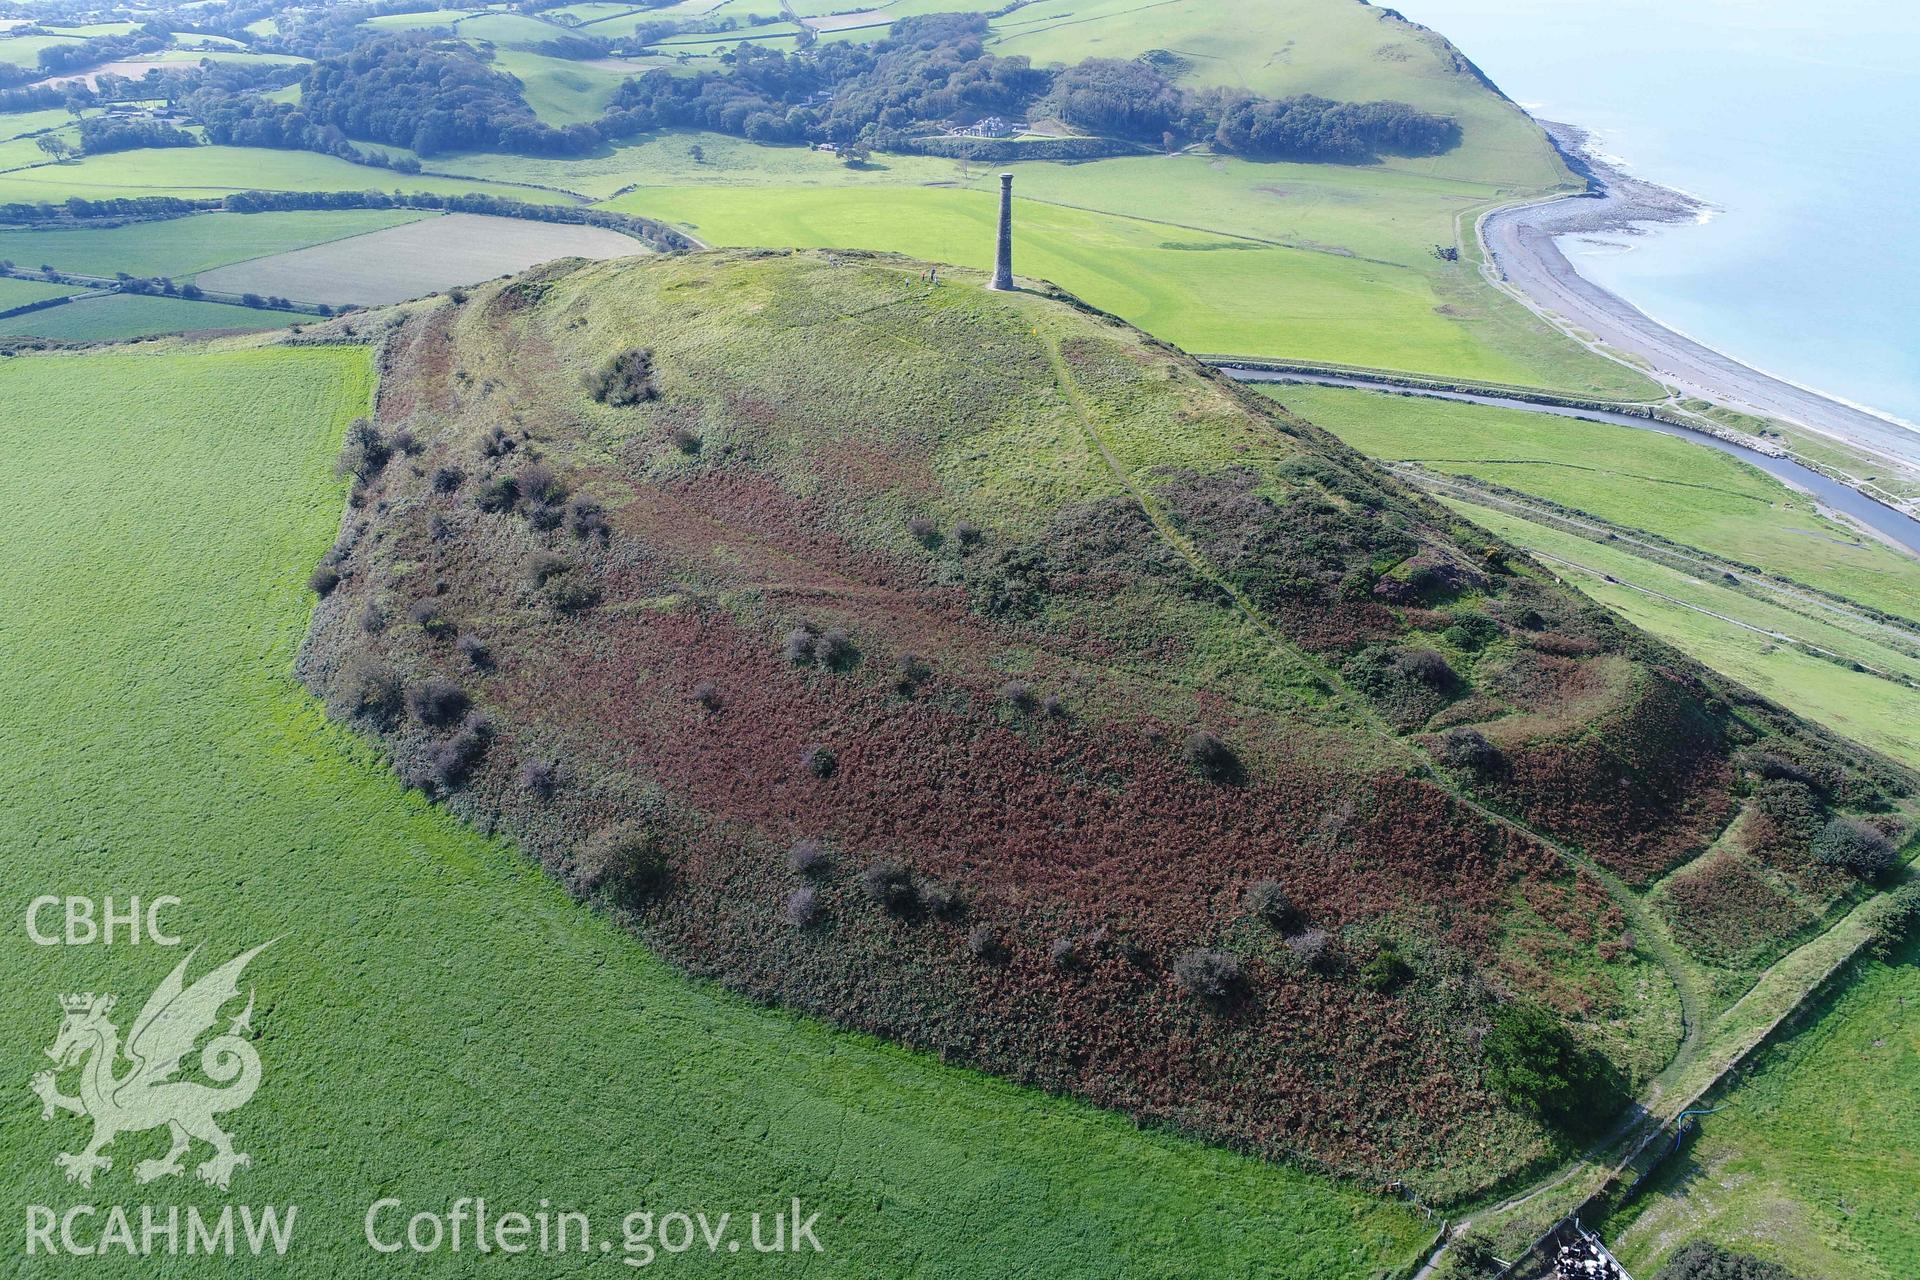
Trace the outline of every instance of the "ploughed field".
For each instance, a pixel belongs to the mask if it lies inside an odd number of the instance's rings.
[[[1721,841],[1699,878],[1741,878],[1741,895],[1688,897],[1687,939],[1726,939],[1767,893],[1787,901],[1761,924],[1828,911],[1855,882],[1812,852],[1832,823],[1871,847],[1905,838],[1884,811],[1908,775],[1799,723],[1621,623],[1332,439],[1119,322],[1046,293],[988,294],[976,275],[877,254],[719,252],[632,263],[556,263],[500,285],[317,327],[304,340],[380,341],[379,412],[351,433],[344,463],[357,478],[299,670],[336,715],[379,739],[406,781],[524,848],[679,964],[753,994],[1222,1142],[1442,1198],[1466,1196],[1571,1150],[1673,1055],[1696,964],[1635,894]]]

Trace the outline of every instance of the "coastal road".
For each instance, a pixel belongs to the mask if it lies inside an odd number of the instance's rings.
[[[1580,276],[1555,242],[1555,236],[1585,231],[1635,212],[1630,206],[1610,212],[1613,195],[1570,198],[1497,210],[1482,219],[1479,230],[1495,282],[1537,312],[1574,326],[1598,339],[1598,349],[1625,354],[1647,363],[1653,374],[1682,393],[1755,415],[1789,421],[1813,432],[1837,438],[1884,460],[1920,469],[1920,432],[1878,415],[1761,372],[1663,326],[1617,296]]]

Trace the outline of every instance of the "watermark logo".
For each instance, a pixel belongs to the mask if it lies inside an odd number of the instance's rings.
[[[112,1015],[117,1002],[115,995],[86,993],[59,997],[63,1018],[56,1038],[46,1052],[56,1065],[35,1075],[29,1085],[42,1102],[41,1119],[52,1120],[61,1112],[92,1120],[92,1135],[81,1149],[54,1157],[69,1182],[91,1188],[95,1174],[110,1171],[115,1161],[103,1152],[121,1135],[168,1127],[172,1143],[163,1158],[139,1160],[132,1173],[139,1184],[185,1174],[185,1159],[196,1142],[212,1149],[194,1170],[200,1181],[225,1192],[236,1169],[252,1164],[217,1119],[241,1108],[252,1098],[263,1076],[260,1057],[248,1037],[255,1003],[250,988],[244,1010],[228,1018],[226,1029],[206,1042],[197,1055],[198,1073],[213,1083],[182,1077],[182,1061],[220,1020],[223,1008],[238,999],[241,974],[271,942],[241,954],[188,985],[185,977],[198,948],[186,955],[146,1001],[124,1036]],[[60,1079],[77,1071],[73,1095],[61,1092]]]

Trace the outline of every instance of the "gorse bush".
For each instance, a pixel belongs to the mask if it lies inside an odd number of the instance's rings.
[[[909,870],[900,863],[889,860],[883,860],[871,864],[861,873],[859,881],[862,892],[892,914],[903,915],[913,910],[918,904],[912,876]]]
[[[782,922],[797,928],[803,928],[817,922],[821,913],[818,890],[810,886],[803,886],[792,891],[787,895],[782,911]]]
[[[518,505],[520,496],[517,480],[509,476],[501,476],[484,485],[475,496],[475,504],[481,511],[491,514],[501,514],[511,511]]]
[[[1000,931],[986,924],[979,924],[969,931],[966,945],[970,955],[981,962],[995,965],[1004,964],[1010,957],[1010,951]]]
[[[1834,818],[1826,824],[1812,842],[1811,851],[1815,860],[1821,864],[1843,870],[1864,880],[1878,879],[1892,870],[1898,863],[1897,851],[1892,841],[1880,831],[1864,823],[1844,818]]]
[[[1203,777],[1214,782],[1235,782],[1241,780],[1244,770],[1236,754],[1226,742],[1211,730],[1202,729],[1194,732],[1187,738],[1184,749],[1187,762]]]
[[[903,652],[897,657],[895,685],[898,692],[910,694],[932,677],[932,668],[926,659],[917,653]]]
[[[1501,761],[1500,752],[1479,730],[1464,726],[1458,726],[1449,730],[1442,740],[1440,754],[1445,763],[1454,768],[1477,774],[1492,772]]]
[[[1173,973],[1176,981],[1184,991],[1208,1003],[1217,1005],[1227,1003],[1240,993],[1243,987],[1244,975],[1240,959],[1228,953],[1214,950],[1196,949],[1181,954],[1174,960]]]
[[[627,406],[657,399],[660,394],[654,380],[654,357],[651,349],[634,348],[612,357],[598,369],[585,375],[584,382],[588,393],[597,401],[614,407]]]
[[[965,898],[957,886],[941,880],[925,879],[916,884],[916,893],[920,906],[931,915],[943,919],[953,919],[965,913]]]
[[[406,705],[411,715],[425,725],[439,727],[455,723],[464,715],[471,702],[464,691],[450,681],[437,678],[429,678],[410,688],[406,695]]]
[[[692,700],[708,712],[718,712],[724,706],[724,700],[717,686],[712,681],[701,681],[695,685],[691,693]]]
[[[1621,1099],[1604,1058],[1578,1044],[1553,1012],[1532,1003],[1516,1003],[1500,1007],[1495,1013],[1493,1026],[1483,1043],[1488,1083],[1508,1099],[1550,1121],[1581,1129],[1611,1113]]]
[[[310,589],[320,596],[326,596],[332,592],[342,579],[340,573],[330,563],[323,563],[315,568],[310,575],[308,584]]]
[[[1299,911],[1280,883],[1270,878],[1251,882],[1243,896],[1245,908],[1259,920],[1274,929],[1284,931],[1293,928],[1299,921]]]
[[[1799,1280],[1794,1274],[1783,1267],[1748,1254],[1728,1250],[1707,1241],[1693,1241],[1683,1247],[1669,1259],[1665,1267],[1652,1280]]]
[[[809,838],[797,841],[789,849],[785,857],[786,866],[793,872],[804,875],[822,874],[827,868],[828,859],[826,848],[821,841]]]
[[[604,543],[610,540],[612,529],[600,504],[592,498],[582,495],[573,498],[566,508],[565,520],[568,530],[577,538],[584,540],[597,540]]]
[[[558,767],[551,761],[535,759],[523,763],[517,774],[517,781],[521,788],[543,799],[551,797],[558,788],[560,777]]]
[[[519,494],[524,501],[535,504],[553,504],[563,502],[568,495],[567,489],[552,469],[544,463],[535,461],[523,466],[516,476],[516,486]]]
[[[833,777],[838,770],[838,758],[836,753],[826,746],[816,745],[803,752],[801,763],[806,772],[814,778],[823,780]]]
[[[342,685],[343,700],[350,714],[362,715],[380,723],[389,723],[400,714],[405,704],[403,683],[398,673],[386,664],[366,658],[358,658],[345,669]]]
[[[575,879],[578,887],[584,894],[600,896],[613,905],[634,910],[652,901],[665,889],[668,878],[668,864],[656,833],[646,825],[627,823],[604,829],[585,842],[576,855]]]
[[[535,588],[544,587],[550,579],[571,572],[575,566],[573,561],[552,551],[538,550],[528,556],[523,566],[524,575],[528,583]]]
[[[454,634],[455,627],[444,615],[438,602],[431,599],[422,599],[414,603],[409,610],[409,617],[425,634],[434,639],[444,639]]]
[[[432,780],[440,790],[450,790],[462,784],[471,770],[485,755],[492,737],[492,725],[482,717],[472,715],[456,733],[433,749],[430,764]]]
[[[477,671],[490,671],[495,665],[490,648],[482,638],[472,633],[463,633],[456,639],[456,649]]]
[[[1296,963],[1309,972],[1320,973],[1329,973],[1337,966],[1337,956],[1331,936],[1326,929],[1312,928],[1287,937],[1283,942]]]
[[[813,643],[813,660],[824,669],[839,671],[847,669],[857,660],[858,652],[847,633],[838,629],[830,629],[819,636]]]

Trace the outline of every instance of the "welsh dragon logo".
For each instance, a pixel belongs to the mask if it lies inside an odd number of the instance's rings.
[[[93,1119],[92,1138],[81,1151],[55,1156],[68,1181],[90,1188],[95,1172],[111,1170],[113,1160],[102,1153],[119,1135],[168,1126],[172,1143],[164,1158],[142,1160],[133,1169],[137,1183],[184,1173],[182,1159],[195,1139],[212,1147],[211,1155],[195,1169],[202,1182],[225,1191],[235,1169],[252,1163],[214,1119],[247,1103],[261,1082],[261,1060],[247,1037],[254,1008],[251,991],[244,1011],[231,1017],[227,1030],[207,1041],[198,1054],[201,1073],[220,1087],[173,1078],[195,1043],[218,1022],[221,1008],[238,996],[238,980],[246,965],[271,942],[244,953],[186,986],[185,973],[198,948],[181,961],[147,1000],[121,1046],[119,1026],[110,1018],[117,997],[90,993],[60,997],[64,1020],[47,1054],[57,1065],[32,1077],[31,1088],[43,1101],[41,1119],[52,1119],[58,1110]],[[59,1093],[58,1076],[76,1067],[80,1069],[77,1097]]]

